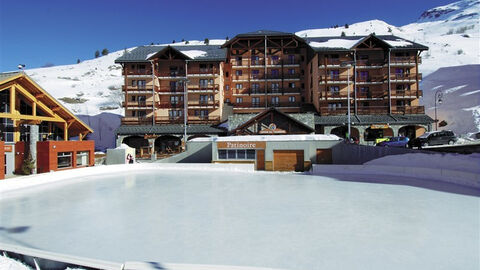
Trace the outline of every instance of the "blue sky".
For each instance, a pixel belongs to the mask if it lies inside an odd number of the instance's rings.
[[[135,46],[156,43],[167,43],[184,39],[197,40],[232,37],[240,33],[263,29],[291,32],[307,29],[328,27],[336,24],[341,25],[374,19],[379,19],[397,26],[405,25],[416,20],[424,10],[453,2],[445,0],[421,0],[383,1],[364,0],[360,1],[288,0],[245,0],[241,1],[197,0],[172,0],[168,1],[126,0],[109,1],[103,0],[43,0],[0,0],[0,71],[15,70],[18,63],[26,64],[27,68],[41,67],[48,63],[56,65],[73,64],[77,59],[84,60],[93,58],[96,50],[100,51],[104,48],[113,51]]]

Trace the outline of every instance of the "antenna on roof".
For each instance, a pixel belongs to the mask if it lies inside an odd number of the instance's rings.
[[[24,71],[26,65],[24,64],[20,64],[16,67],[18,67],[18,69],[22,70],[23,73],[25,73],[25,69]]]

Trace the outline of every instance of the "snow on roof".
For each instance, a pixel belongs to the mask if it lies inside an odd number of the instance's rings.
[[[147,55],[145,59],[147,60],[154,55],[158,53],[158,51],[154,51],[156,52],[153,52]]]
[[[190,140],[195,142],[206,141],[220,142],[229,141],[317,141],[324,140],[322,141],[329,140],[341,140],[341,138],[335,135],[329,134],[331,135],[318,134],[313,135],[259,135],[237,136],[218,137],[204,138],[197,138]]]
[[[349,49],[351,48],[361,40],[359,39],[329,39],[328,41],[324,42],[317,42],[313,41],[308,43],[311,47],[320,48],[344,48]]]
[[[383,41],[390,45],[390,46],[395,47],[403,47],[410,46],[413,44],[410,42],[402,39],[390,40],[384,39]]]
[[[193,59],[204,56],[208,53],[206,51],[198,50],[181,50],[180,52]]]

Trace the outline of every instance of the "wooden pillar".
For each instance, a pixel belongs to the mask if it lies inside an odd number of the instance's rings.
[[[64,141],[68,141],[68,123],[66,122],[64,122]]]
[[[32,114],[33,116],[37,116],[36,102],[33,102],[32,105]]]
[[[15,114],[16,113],[16,109],[15,94],[16,89],[15,91],[15,85],[13,85],[10,89],[10,112],[11,114]]]

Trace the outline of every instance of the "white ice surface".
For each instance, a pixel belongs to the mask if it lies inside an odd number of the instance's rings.
[[[18,190],[11,196],[0,196],[0,226],[4,228],[29,227],[22,233],[10,234],[0,229],[0,241],[74,255],[112,261],[150,261],[198,264],[231,265],[295,269],[479,269],[479,198],[405,186],[337,181],[333,178],[285,173],[237,172],[208,169],[209,165],[197,164],[185,171],[178,163],[168,169],[149,164],[130,165],[106,166],[45,174],[49,180],[61,175],[57,182]],[[5,182],[21,181],[36,182],[40,176],[6,180]],[[91,176],[86,172],[95,170],[97,175]]]
[[[240,136],[214,137],[206,138],[195,138],[190,141],[212,141],[216,142],[229,141],[310,141],[333,140],[341,140],[341,138],[335,135],[331,134],[317,134],[313,135],[262,135]]]

